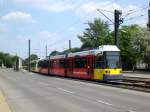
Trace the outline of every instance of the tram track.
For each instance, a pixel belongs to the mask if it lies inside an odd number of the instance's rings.
[[[108,82],[113,85],[117,85],[119,87],[129,89],[140,91],[146,92],[150,92],[150,78],[135,77],[123,77],[125,78],[121,81],[114,81]]]
[[[139,91],[146,92],[150,93],[150,78],[146,78],[130,77],[124,77],[124,79],[119,81],[115,80],[117,81],[111,81],[107,82],[109,81],[105,82],[103,81],[97,81],[89,80],[81,79],[83,80],[76,78],[70,78],[68,79],[74,80],[86,82],[96,84],[102,85],[115,87],[127,89]]]

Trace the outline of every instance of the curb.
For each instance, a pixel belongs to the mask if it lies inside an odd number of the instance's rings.
[[[10,109],[10,108],[5,98],[4,94],[0,91],[0,112],[12,112]]]

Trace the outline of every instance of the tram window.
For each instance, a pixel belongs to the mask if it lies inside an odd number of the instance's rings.
[[[58,67],[58,60],[53,60],[53,67],[56,68]]]
[[[43,67],[43,61],[40,62],[40,67]]]
[[[52,62],[52,66],[55,67],[56,63],[56,61],[54,59]]]
[[[60,67],[64,68],[65,66],[65,60],[60,60],[59,63]]]
[[[42,62],[40,60],[38,63],[38,67],[42,67]]]
[[[52,68],[52,61],[50,61],[49,64],[50,64],[49,67]]]
[[[44,60],[42,63],[42,67],[45,68],[46,66],[45,67],[46,64]]]
[[[95,66],[97,68],[103,68],[104,67],[104,63],[103,58],[102,56],[98,56],[96,57]]]
[[[46,64],[47,69],[49,66],[49,61],[47,59]]]
[[[87,68],[87,59],[85,58],[76,58],[75,61],[75,68]]]
[[[48,61],[44,60],[46,61],[42,61],[41,64],[41,65],[43,68],[47,68],[48,66]]]

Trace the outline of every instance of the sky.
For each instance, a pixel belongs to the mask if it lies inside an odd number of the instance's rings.
[[[47,44],[48,52],[49,53],[54,50],[62,51],[68,48],[68,41],[71,40],[72,42],[72,47],[80,47],[81,43],[77,36],[77,35],[81,35],[85,28],[88,27],[86,23],[95,19],[93,18],[100,18],[105,21],[107,21],[111,24],[113,24],[108,20],[101,14],[96,10],[98,9],[102,11],[106,15],[113,21],[113,13],[115,9],[122,10],[122,16],[124,19],[123,25],[138,24],[143,27],[145,27],[147,23],[147,13],[149,2],[149,0],[0,0],[0,52],[4,52],[9,53],[13,55],[17,55],[23,58],[28,57],[28,40],[31,39],[31,53],[36,54],[41,58],[45,58],[45,47]],[[110,27],[113,31],[113,26],[110,24]]]

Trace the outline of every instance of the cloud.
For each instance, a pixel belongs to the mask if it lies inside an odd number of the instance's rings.
[[[68,0],[14,0],[16,3],[27,4],[34,7],[45,10],[52,12],[61,12],[66,11],[72,9],[73,9],[74,5]]]
[[[48,3],[46,6],[46,4],[42,7],[44,8],[48,10],[48,11],[59,12],[65,11],[73,8],[73,5],[65,2],[60,1],[56,3],[55,2],[50,5]]]
[[[5,21],[32,21],[33,19],[32,20],[32,15],[31,14],[19,11],[13,11],[15,12],[10,12],[7,14],[1,17],[2,20]]]
[[[115,2],[109,1],[109,0],[107,1],[89,1],[82,4],[81,5],[76,11],[77,16],[81,17],[80,18],[85,20],[86,21],[90,21],[95,18],[97,17],[103,19],[101,20],[109,21],[111,25],[112,24],[106,17],[97,11],[97,9],[99,9],[109,18],[113,21],[114,21],[114,11],[115,9],[122,10],[122,17],[126,19],[133,18],[135,19],[139,17],[137,16],[141,16],[140,15],[145,13],[145,10],[142,11],[140,7],[135,5],[129,4],[131,5],[124,6]],[[125,25],[126,23],[135,24],[138,22],[134,21],[132,23],[129,21],[124,21]],[[138,12],[136,12],[133,11],[137,11]],[[133,13],[131,12],[135,12],[134,13]],[[129,14],[130,13],[132,14]],[[143,20],[144,22],[144,19]]]
[[[77,10],[77,14],[81,15],[79,14],[83,15],[81,14],[89,14],[90,15],[91,14],[96,15],[98,13],[97,10],[98,9],[102,9],[110,11],[113,11],[115,9],[121,9],[121,8],[118,4],[114,3],[109,2],[111,1],[99,2],[94,1],[91,1],[87,2],[81,5]]]

